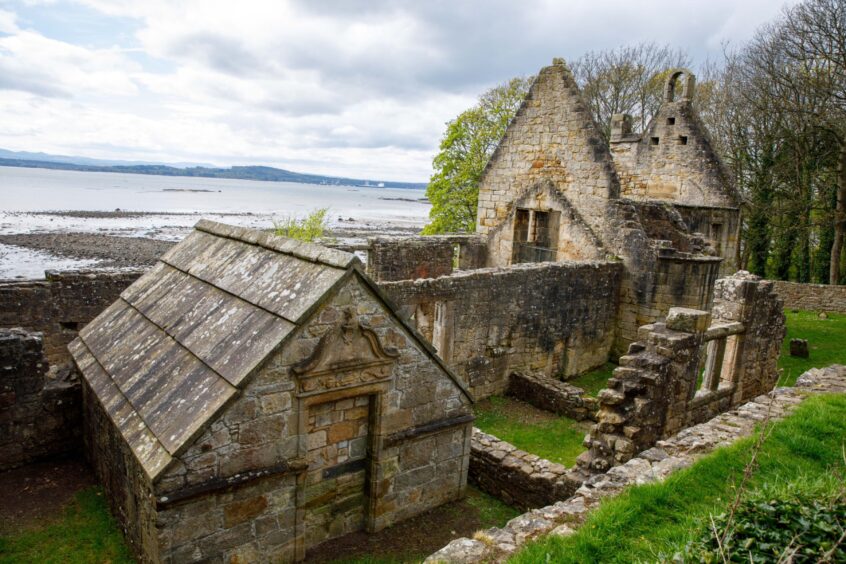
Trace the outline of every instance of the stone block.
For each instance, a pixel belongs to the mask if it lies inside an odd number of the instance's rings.
[[[674,307],[669,310],[666,321],[667,328],[676,331],[690,333],[701,333],[705,331],[710,323],[710,313],[704,311],[688,308]]]
[[[789,347],[789,352],[790,356],[798,357],[803,358],[809,358],[809,352],[808,341],[805,339],[801,339],[795,338],[790,340]]]

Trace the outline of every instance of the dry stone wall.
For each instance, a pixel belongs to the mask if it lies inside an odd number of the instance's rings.
[[[435,279],[381,283],[380,287],[435,347],[447,363],[466,382],[477,399],[504,392],[508,385],[508,375],[515,370],[534,371],[553,376],[578,374],[606,362],[613,340],[622,264],[614,262],[520,264],[506,269],[477,269]]]
[[[807,284],[784,281],[773,281],[774,289],[783,300],[785,309],[790,309],[846,313],[846,285]]]
[[[141,275],[142,271],[122,272],[93,271],[69,271],[63,272],[47,271],[45,280],[0,281],[0,327],[18,327],[43,333],[44,351],[51,365],[71,362],[67,349],[68,343],[75,338],[79,330],[117,299],[118,295]]]
[[[0,470],[12,468],[43,458],[76,451],[80,448],[81,432],[81,409],[78,382],[68,380],[70,376],[69,372],[48,377],[48,363],[43,354],[41,334],[17,329],[0,329]]]
[[[430,236],[394,238],[384,237],[369,239],[367,249],[367,272],[370,277],[378,282],[428,278],[434,278],[450,274],[455,270],[467,270],[485,267],[487,252],[487,243],[482,237],[474,235],[437,235]]]

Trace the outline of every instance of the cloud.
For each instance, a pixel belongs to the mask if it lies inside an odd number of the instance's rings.
[[[647,40],[687,49],[696,60],[718,55],[722,40],[742,41],[780,9],[769,0],[711,0],[707,3],[681,0],[603,0],[447,1],[249,0],[59,0],[46,8],[31,1],[5,4],[0,13],[0,132],[0,148],[40,150],[107,158],[273,165],[309,171],[384,179],[425,180],[446,122],[471,104],[482,90],[517,75],[533,74],[556,55],[572,59],[585,52]],[[114,27],[106,36],[65,35],[53,24],[58,10],[93,34]],[[40,16],[50,9],[51,22]]]

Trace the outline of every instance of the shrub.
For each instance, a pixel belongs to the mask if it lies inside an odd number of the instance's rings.
[[[291,215],[280,221],[273,221],[275,234],[294,239],[306,242],[313,242],[323,237],[328,228],[328,208],[319,208],[309,213],[305,218],[301,218]]]
[[[785,561],[798,563],[827,561],[834,562],[846,562],[846,545],[842,543],[846,518],[846,496],[842,492],[833,498],[814,498],[798,495],[782,498],[756,496],[741,502],[732,519],[727,512],[717,516],[700,539],[689,545],[682,560],[692,562],[747,562],[751,563]]]

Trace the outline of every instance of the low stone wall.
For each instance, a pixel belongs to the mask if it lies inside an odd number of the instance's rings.
[[[661,481],[674,472],[692,465],[696,460],[720,447],[752,434],[759,423],[767,417],[773,420],[785,417],[805,398],[808,392],[846,392],[846,366],[834,366],[824,369],[812,369],[799,377],[795,388],[779,388],[769,394],[760,396],[734,410],[720,415],[709,421],[684,430],[625,463],[587,481],[569,499],[527,512],[511,520],[503,528],[493,528],[478,532],[472,539],[466,538],[457,539],[423,561],[430,564],[443,563],[504,562],[528,542],[541,536],[551,534],[567,536],[575,532],[591,510],[597,507],[602,499],[618,495],[629,486]]]
[[[523,451],[508,443],[474,428],[471,443],[471,454],[469,470],[469,479],[481,489],[513,506],[524,509],[544,506],[570,497],[582,483],[570,478],[566,467]]]
[[[81,444],[81,402],[78,382],[47,378],[48,364],[43,354],[41,334],[16,329],[0,329],[0,471],[45,458],[78,450]]]
[[[66,346],[77,334],[81,328],[117,299],[120,293],[141,275],[143,271],[117,272],[91,270],[85,271],[46,272],[45,280],[0,281],[0,327],[18,327],[43,333],[44,351],[50,364],[62,364],[71,362]]]
[[[398,308],[436,348],[440,355],[467,384],[478,399],[507,390],[509,373],[516,371],[538,372],[551,376],[574,375],[606,361],[614,338],[618,294],[622,265],[616,262],[564,262],[523,264],[507,268],[488,268],[458,272],[441,278],[379,283],[381,288]]]
[[[509,377],[509,383],[506,394],[521,400],[538,408],[580,421],[587,419],[595,421],[595,414],[598,407],[598,401],[594,398],[587,396],[584,390],[573,385],[551,377],[535,373],[522,373],[514,372]]]
[[[783,300],[785,309],[791,309],[846,313],[846,285],[807,284],[783,281],[772,281],[775,291]]]

